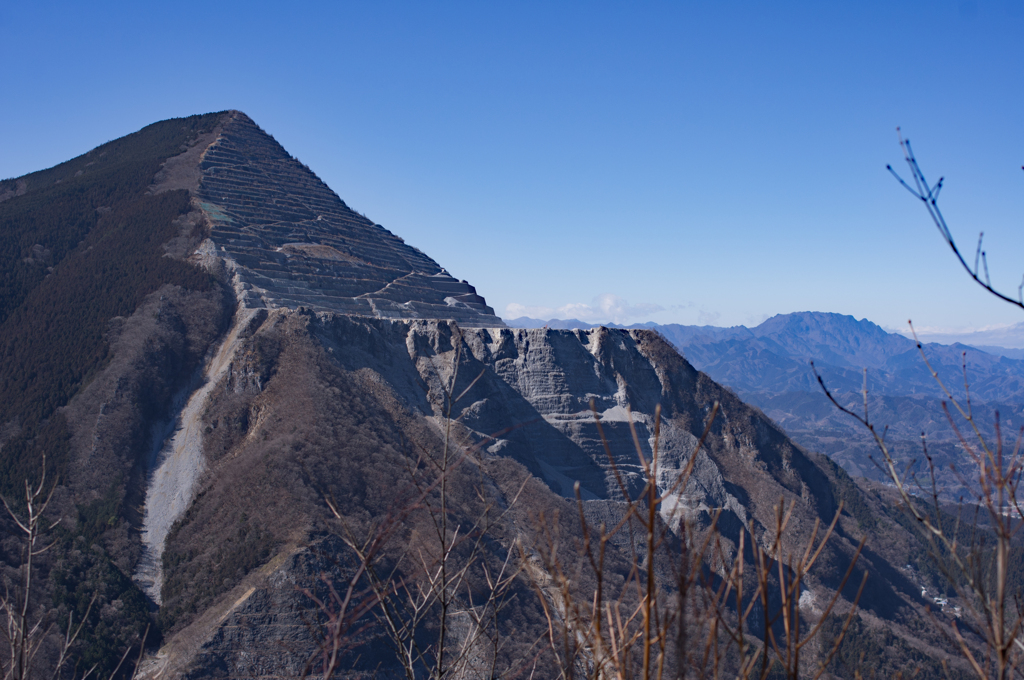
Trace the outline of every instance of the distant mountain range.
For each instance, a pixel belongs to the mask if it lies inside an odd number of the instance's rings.
[[[676,346],[695,367],[738,393],[743,399],[765,411],[801,445],[830,455],[853,474],[881,478],[868,456],[875,451],[862,427],[830,405],[817,383],[810,364],[812,360],[832,392],[846,404],[860,404],[866,368],[870,409],[877,424],[888,425],[893,445],[908,458],[919,457],[919,435],[925,432],[940,463],[953,462],[959,458],[957,438],[942,410],[943,392],[931,375],[914,341],[896,333],[889,333],[871,321],[833,313],[801,312],[774,316],[756,327],[723,327],[644,323],[630,327],[654,329]],[[950,392],[959,399],[965,397],[964,370],[965,359],[970,393],[978,418],[990,424],[997,409],[1005,426],[1024,425],[1024,360],[1007,356],[1016,354],[1012,349],[929,343],[923,346],[926,357]],[[588,328],[595,325],[575,320],[541,320],[522,318],[505,321],[511,327]]]

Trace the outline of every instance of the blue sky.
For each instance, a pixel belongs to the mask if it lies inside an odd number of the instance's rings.
[[[895,128],[902,125],[928,174],[947,177],[942,204],[955,235],[969,253],[983,228],[994,282],[1015,292],[1024,268],[1024,1],[604,3],[597,2],[237,3],[3,3],[0,7],[0,60],[4,64],[0,105],[0,177],[11,177],[52,165],[159,119],[229,108],[243,109],[349,203],[477,286],[500,315],[574,316],[590,321],[752,324],[776,313],[809,310],[845,312],[897,329],[910,318],[923,329],[970,329],[1024,322],[1022,313],[988,298],[961,274],[923,211],[884,170],[901,161]]]

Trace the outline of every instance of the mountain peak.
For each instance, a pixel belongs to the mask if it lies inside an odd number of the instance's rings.
[[[773,342],[793,355],[827,361],[839,366],[879,368],[890,356],[911,349],[912,343],[901,336],[887,333],[881,327],[866,319],[858,320],[853,316],[834,313],[808,311],[776,315],[750,330],[756,337]]]
[[[201,259],[222,258],[232,275],[235,287],[244,307],[306,307],[314,310],[393,319],[451,319],[470,327],[500,327],[504,325],[469,282],[456,280],[435,261],[388,230],[351,209],[307,167],[292,156],[244,112],[233,110],[225,112],[215,132],[202,148],[181,155],[195,154],[199,175],[194,194],[211,234],[196,253]]]
[[[857,320],[854,316],[831,312],[802,311],[785,314],[778,314],[769,318],[753,329],[759,335],[765,335],[786,329],[801,327],[805,329],[832,329],[836,330],[843,329],[855,330],[860,333],[868,333],[879,337],[889,334],[880,327],[867,319]]]

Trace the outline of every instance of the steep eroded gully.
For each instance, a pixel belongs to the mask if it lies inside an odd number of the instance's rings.
[[[147,486],[143,524],[141,531],[143,551],[133,578],[156,605],[161,603],[161,590],[163,582],[162,557],[166,538],[175,521],[182,515],[193,499],[197,484],[205,469],[205,460],[202,449],[201,417],[210,393],[230,367],[245,330],[261,310],[241,307],[236,312],[232,327],[205,368],[203,384],[191,394],[180,413],[175,431],[166,441],[156,457]]]

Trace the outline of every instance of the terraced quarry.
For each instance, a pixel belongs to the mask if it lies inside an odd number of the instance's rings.
[[[234,270],[236,287],[244,307],[306,307],[313,310],[390,319],[452,319],[467,327],[504,327],[503,323],[470,284],[453,278],[433,260],[381,226],[351,210],[331,189],[241,112],[228,114],[219,137],[204,153],[201,162],[202,178],[197,196],[212,225],[211,238],[217,253]]]

